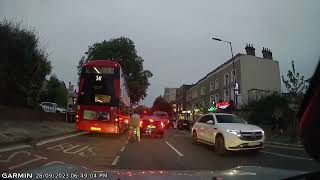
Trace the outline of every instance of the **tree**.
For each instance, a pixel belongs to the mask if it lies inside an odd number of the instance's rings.
[[[135,108],[135,109],[138,113],[139,114],[143,115],[147,115],[151,114],[151,112],[150,108],[147,107],[142,105],[140,105]]]
[[[284,119],[282,119],[286,122],[284,124],[288,125],[291,120],[292,122],[293,114],[292,116],[292,111],[289,107],[289,101],[284,97],[277,93],[273,93],[273,94],[262,98],[256,101],[253,101],[248,104],[245,108],[251,112],[249,116],[249,121],[250,123],[259,124],[264,124],[273,125],[274,122],[272,121],[274,112],[277,107],[279,107],[283,113],[284,115]]]
[[[147,89],[150,85],[149,80],[153,75],[150,71],[143,68],[143,64],[144,60],[139,56],[137,54],[134,43],[131,39],[123,37],[119,37],[121,38],[112,39],[108,41],[104,41],[96,43],[88,47],[88,49],[84,56],[80,59],[78,67],[78,74],[80,74],[81,65],[86,62],[92,60],[100,59],[112,60],[118,62],[122,67],[125,78],[125,81],[127,85],[129,90],[129,94],[131,102],[134,106],[136,104],[147,95]]]
[[[68,91],[64,82],[59,80],[55,75],[52,75],[48,81],[47,81],[46,85],[41,93],[40,98],[41,101],[45,101],[54,102],[58,104],[59,106],[66,107],[67,103],[67,101]]]
[[[292,69],[293,70],[288,70],[287,77],[289,79],[285,80],[283,75],[282,78],[282,79],[285,86],[289,93],[295,97],[303,94],[303,92],[306,88],[306,84],[304,80],[304,76],[302,74],[301,76],[299,72],[296,72],[295,67],[293,59],[291,63]]]
[[[162,96],[160,96],[156,98],[153,104],[152,109],[153,113],[155,111],[162,111],[166,112],[170,115],[172,114],[173,110],[173,109],[170,103],[166,102]]]
[[[50,73],[52,68],[47,54],[44,49],[40,48],[39,39],[35,31],[27,30],[21,27],[21,24],[6,20],[0,22],[0,62],[0,104],[6,105],[34,107],[38,102],[41,87],[46,75]]]

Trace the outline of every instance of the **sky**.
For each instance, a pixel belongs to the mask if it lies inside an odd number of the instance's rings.
[[[319,33],[320,27],[320,0],[314,0],[240,0],[226,0],[222,1],[212,0],[115,0],[0,0],[0,20],[5,18],[20,22],[27,28],[36,30],[39,35],[41,46],[46,49],[53,66],[52,74],[56,74],[60,80],[77,84],[77,65],[80,58],[91,44],[121,36],[128,37],[134,41],[138,53],[144,60],[144,67],[152,72],[154,76],[150,80],[151,85],[148,89],[148,95],[140,104],[151,106],[156,96],[163,95],[165,87],[178,87],[183,84],[190,84],[195,83],[209,72],[229,59],[231,55],[228,44],[211,40],[211,37],[217,37],[232,42],[234,53],[245,53],[246,42],[252,44],[256,49],[256,56],[262,56],[262,46],[271,49],[274,58],[279,62],[281,75],[285,75],[290,67],[291,60],[295,60],[296,69],[307,78],[312,75],[320,57],[320,37]],[[281,89],[285,90],[284,84]]]

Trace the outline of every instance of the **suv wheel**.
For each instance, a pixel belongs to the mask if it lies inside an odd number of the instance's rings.
[[[218,136],[215,143],[215,147],[217,152],[217,154],[222,155],[226,154],[227,151],[225,147],[225,144],[223,136],[219,135],[221,136]]]
[[[193,143],[196,144],[198,144],[198,140],[196,131],[195,130],[192,134],[193,139]]]

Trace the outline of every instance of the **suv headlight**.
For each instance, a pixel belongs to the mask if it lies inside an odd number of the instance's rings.
[[[228,129],[226,131],[239,137],[241,136],[240,130],[236,130]]]

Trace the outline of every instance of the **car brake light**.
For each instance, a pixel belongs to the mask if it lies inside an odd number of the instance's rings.
[[[161,122],[161,126],[163,129],[164,125],[163,122]]]
[[[149,119],[150,122],[154,122],[154,120],[153,119]]]
[[[118,118],[115,118],[115,122],[118,122]]]
[[[144,122],[140,121],[140,127],[142,127],[142,123]]]

